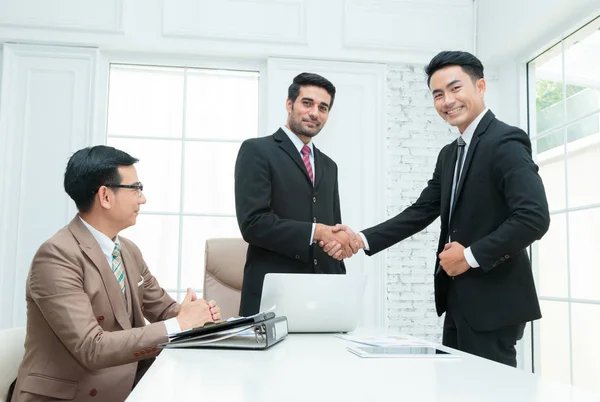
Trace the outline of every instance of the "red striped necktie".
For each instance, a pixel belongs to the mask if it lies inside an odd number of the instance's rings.
[[[312,167],[310,161],[310,148],[306,145],[304,145],[301,151],[303,161],[308,173],[310,180],[314,185],[314,181]]]

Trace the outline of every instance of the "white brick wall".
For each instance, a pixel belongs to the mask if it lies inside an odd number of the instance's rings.
[[[386,146],[387,157],[386,192],[386,206],[388,218],[394,216],[413,203],[418,197],[433,173],[439,150],[446,144],[456,138],[456,131],[441,119],[434,108],[422,67],[406,66],[388,66],[387,77],[388,94],[387,105],[387,123]],[[425,339],[441,342],[442,320],[438,318],[435,309],[433,287],[433,274],[439,230],[439,218],[425,230],[388,249],[386,265],[387,311],[388,327]]]

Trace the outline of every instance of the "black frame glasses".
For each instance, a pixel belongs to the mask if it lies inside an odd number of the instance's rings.
[[[141,182],[137,184],[126,185],[128,184],[107,184],[103,185],[106,187],[113,188],[125,188],[134,189],[138,191],[143,191],[143,185]]]
[[[115,188],[129,188],[137,191],[141,194],[142,191],[144,191],[144,186],[142,183],[134,184],[119,184],[109,183],[107,184],[103,184],[104,187]],[[95,195],[100,189],[93,191]]]

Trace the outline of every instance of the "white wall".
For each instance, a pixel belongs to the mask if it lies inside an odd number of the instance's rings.
[[[561,35],[570,33],[571,29],[588,21],[600,13],[600,5],[597,0],[526,0],[506,0],[502,1],[488,0],[477,0],[477,54],[485,64],[494,65],[516,60],[521,61],[530,57],[536,52],[546,46],[561,39]]]
[[[73,206],[62,188],[65,163],[71,153],[89,144],[92,121],[92,86],[97,55],[95,49],[61,48],[24,45],[5,45],[0,118],[0,262],[1,305],[0,328],[25,324],[25,281],[31,260],[39,245],[63,226],[75,214]]]
[[[472,46],[472,29],[473,7],[472,0],[425,0],[417,1],[373,0],[142,0],[63,0],[59,2],[50,2],[43,0],[0,0],[0,41],[23,41],[92,46],[105,50],[114,50],[243,58],[256,58],[279,57],[382,62],[424,63],[435,53],[444,48],[456,47],[469,50]],[[445,27],[446,33],[440,35],[441,27]]]

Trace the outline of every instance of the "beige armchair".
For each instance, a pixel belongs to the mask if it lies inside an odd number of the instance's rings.
[[[17,327],[3,330],[0,330],[0,402],[6,401],[9,388],[12,382],[16,379],[18,370],[24,355],[24,343],[27,330],[23,327]]]
[[[218,304],[221,310],[221,317],[224,320],[230,317],[237,317],[239,312],[243,274],[248,244],[242,238],[215,238],[206,240],[205,253],[205,269],[203,295],[205,300],[215,300]]]

